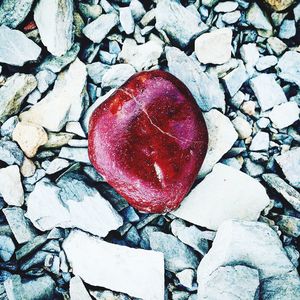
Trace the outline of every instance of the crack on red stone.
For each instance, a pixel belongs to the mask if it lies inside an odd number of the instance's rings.
[[[201,143],[201,141],[196,140],[192,140],[180,138],[177,137],[172,135],[171,133],[166,132],[154,123],[146,110],[142,108],[142,105],[130,91],[124,89],[118,88],[117,90],[123,91],[126,94],[131,97],[136,104],[139,105],[139,106],[141,110],[146,116],[152,126],[153,126],[163,134],[167,135],[168,136],[181,142],[188,142],[197,143]]]

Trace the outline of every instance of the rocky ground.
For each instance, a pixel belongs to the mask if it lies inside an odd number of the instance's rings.
[[[0,8],[0,195],[0,299],[69,299],[78,300],[97,299],[194,300],[198,299],[217,300],[229,299],[300,300],[299,260],[300,242],[300,124],[299,120],[300,92],[300,5],[298,1],[194,0],[179,1],[97,0],[1,0]],[[193,189],[177,211],[163,215],[140,213],[134,209],[106,183],[90,164],[87,152],[88,121],[93,110],[135,72],[155,68],[167,70],[183,81],[191,91],[204,114],[210,137],[208,152]]]

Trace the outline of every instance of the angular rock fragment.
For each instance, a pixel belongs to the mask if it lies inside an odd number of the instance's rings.
[[[132,10],[128,7],[123,7],[119,9],[120,15],[120,23],[126,34],[132,34],[134,31],[135,23],[134,25],[134,20],[131,11]]]
[[[79,147],[75,148],[71,147],[62,147],[60,151],[59,156],[60,158],[64,158],[70,160],[84,163],[89,164],[91,163],[89,157],[88,152],[88,148]]]
[[[44,98],[27,111],[20,115],[21,120],[37,124],[51,131],[59,132],[68,121],[78,121],[81,115],[83,108],[82,92],[86,82],[86,76],[87,74],[85,66],[79,59],[76,59],[65,72],[60,73],[55,83],[53,90],[47,94]]]
[[[0,169],[0,193],[7,204],[17,206],[22,206],[24,202],[24,193],[21,181],[21,175],[20,177],[19,167],[15,165],[14,165],[4,168]]]
[[[85,182],[85,177],[70,173],[61,178],[56,185],[45,179],[37,183],[33,191],[29,196],[27,201],[28,209],[26,215],[38,229],[44,231],[49,230],[55,227],[69,228],[76,227],[101,237],[106,236],[109,231],[114,230],[122,225],[122,219],[113,208],[108,201],[101,196],[96,189],[88,186]],[[39,209],[43,206],[43,210]]]
[[[282,11],[286,9],[291,6],[294,2],[297,2],[294,0],[263,0],[261,1],[267,4],[267,5],[276,11]]]
[[[208,112],[204,113],[204,117],[206,124],[208,132],[209,137],[208,142],[208,149],[202,166],[200,169],[198,176],[202,178],[206,176],[212,169],[217,162],[221,159],[223,155],[229,151],[238,137],[238,135],[229,119],[224,115],[217,110],[213,109]]]
[[[188,87],[195,98],[200,108],[204,111],[208,111],[213,108],[219,108],[223,111],[225,111],[225,97],[224,92],[221,88],[219,81],[215,74],[209,74],[202,71],[200,67],[193,59],[189,57],[182,51],[174,47],[166,47],[166,56],[168,63],[169,72],[178,78]]]
[[[200,62],[206,64],[210,63],[215,64],[223,64],[230,60],[231,54],[231,50],[232,30],[229,28],[223,28],[221,29],[217,29],[211,32],[200,35],[195,41],[195,52],[197,57]]]
[[[34,76],[29,74],[16,73],[12,76],[8,78],[4,85],[0,89],[0,122],[2,122],[12,115],[18,113],[25,99],[37,86],[37,82]]]
[[[92,236],[78,230],[73,230],[64,242],[63,247],[74,274],[81,277],[87,283],[94,286],[101,286],[116,291],[123,292],[135,297],[142,298],[146,300],[160,300],[164,298],[164,267],[163,256],[161,253],[153,251],[134,249],[128,247],[111,244]]]
[[[15,250],[15,246],[12,239],[9,237],[4,235],[0,235],[0,258],[5,262],[9,261],[13,255]]]
[[[272,31],[273,28],[266,14],[261,9],[256,2],[253,2],[247,12],[246,17],[247,22],[255,27],[255,28],[260,29],[267,31]]]
[[[23,153],[15,142],[7,141],[0,141],[0,161],[2,161],[9,165],[11,165],[16,164],[20,166],[22,163],[24,158],[24,154]]]
[[[250,220],[257,220],[261,212],[269,203],[269,199],[263,186],[256,180],[246,174],[226,165],[219,163],[214,168],[212,172],[206,176],[204,180],[195,187],[185,199],[177,210],[171,213],[176,216],[197,225],[210,229],[215,230],[220,226],[222,222],[229,219]]]
[[[251,144],[249,148],[252,151],[267,151],[269,147],[269,135],[267,132],[259,131],[253,138]]]
[[[155,27],[158,31],[162,30],[177,44],[182,48],[186,47],[194,38],[202,32],[207,30],[207,26],[203,23],[199,17],[176,1],[172,0],[163,0],[159,1],[155,11],[156,21]]]
[[[92,299],[82,281],[79,276],[74,276],[70,281],[70,289],[69,287],[70,294],[70,298],[73,300],[92,300]]]
[[[299,86],[300,88],[300,71],[299,73],[300,65],[300,53],[295,51],[287,51],[279,60],[279,61],[277,65],[277,73],[279,77],[288,82],[293,83]]]
[[[11,29],[4,25],[0,26],[0,63],[10,64],[16,66],[23,66],[26,62],[31,61],[35,61],[39,56],[41,52],[41,48],[38,45],[28,38],[27,38],[25,34],[18,30]]]

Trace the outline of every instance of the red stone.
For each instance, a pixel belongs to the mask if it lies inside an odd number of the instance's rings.
[[[133,76],[94,111],[91,117],[89,127],[89,157],[96,170],[105,178],[108,183],[134,207],[143,212],[160,213],[167,212],[177,208],[190,189],[197,175],[206,153],[208,141],[208,135],[204,119],[200,110],[189,90],[182,82],[172,75],[164,71],[156,70],[138,73]]]
[[[36,23],[32,20],[23,27],[23,30],[26,32],[33,30],[37,28]]]

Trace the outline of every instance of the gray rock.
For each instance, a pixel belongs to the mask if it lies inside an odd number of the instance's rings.
[[[37,4],[34,11],[34,20],[38,27],[42,42],[46,46],[48,51],[55,56],[59,56],[63,55],[71,48],[73,41],[73,0],[56,0],[50,1],[44,0],[40,0]]]
[[[171,235],[160,232],[154,232],[150,234],[150,245],[152,250],[158,251],[164,253],[165,264],[165,268],[169,271],[175,273],[183,270],[189,268],[195,269],[199,263],[199,259],[194,251],[175,237]]]
[[[295,6],[293,10],[295,18],[295,20],[297,23],[300,19],[300,2],[299,4]]]
[[[277,226],[279,226],[279,228],[285,235],[297,238],[300,236],[300,219],[298,218],[286,215],[272,214],[272,218],[274,219]]]
[[[9,141],[0,141],[0,161],[2,161],[9,165],[11,165],[16,164],[20,166],[22,163],[24,158],[24,154],[23,153],[15,142]]]
[[[85,26],[82,32],[88,38],[95,43],[101,43],[102,41],[113,27],[117,25],[119,21],[118,16],[114,13],[107,13],[109,14],[104,14],[100,15],[97,19]]]
[[[285,274],[266,279],[262,281],[260,294],[262,300],[294,300],[300,298],[300,284],[299,275],[293,272],[289,274]]]
[[[70,298],[73,300],[92,300],[92,299],[87,290],[84,284],[79,276],[76,276],[71,279],[70,284],[69,290],[70,294]]]
[[[127,64],[118,64],[113,66],[106,72],[105,73],[102,78],[102,82],[101,86],[104,88],[117,88],[121,86],[126,81],[135,73],[135,70],[131,65]]]
[[[25,216],[25,211],[22,209],[18,207],[9,207],[5,209],[3,209],[3,212],[16,240],[17,240],[18,244],[22,244],[31,241],[37,234],[29,220]]]
[[[55,80],[57,76],[56,75],[56,74],[51,71],[46,69],[41,71],[36,74],[37,83],[37,87],[40,93],[44,93]]]
[[[279,175],[268,173],[270,174],[263,174],[262,176],[263,180],[267,183],[268,186],[275,190],[280,194],[281,194],[284,199],[291,204],[294,208],[295,209],[300,212],[300,193],[295,189],[289,185],[282,179],[278,176]]]
[[[287,253],[287,255],[295,267],[298,268],[299,264],[299,259],[300,255],[296,247],[297,246],[291,245],[287,246],[284,247],[284,248]]]
[[[132,34],[134,31],[135,24],[134,21],[130,7],[120,7],[119,12],[120,23],[122,27],[126,34]]]
[[[299,86],[300,88],[300,71],[299,73],[300,65],[300,53],[295,51],[287,51],[279,60],[278,64],[277,65],[277,73],[279,77],[288,82],[293,83]]]
[[[34,1],[32,0],[3,0],[0,6],[0,25],[5,25],[11,28],[16,28],[19,24],[23,22],[28,14]]]
[[[14,253],[15,249],[15,246],[12,239],[8,236],[2,235],[0,235],[0,258],[5,262],[9,261],[12,257]]]
[[[88,20],[88,19],[92,19],[93,20],[100,16],[102,12],[102,7],[99,5],[95,4],[79,3],[79,9],[84,18]]]
[[[197,288],[197,286],[195,282],[196,276],[195,271],[191,269],[186,269],[182,271],[175,274],[179,281],[179,284],[189,291],[195,291]]]
[[[15,127],[19,121],[17,116],[13,116],[6,120],[2,125],[0,131],[1,136],[7,136],[11,138],[12,134],[13,131]]]
[[[247,22],[255,27],[255,28],[260,29],[267,31],[272,31],[272,26],[267,16],[266,15],[260,8],[256,2],[254,2],[250,7],[246,14],[246,18]]]
[[[136,0],[132,0],[131,2],[130,0],[130,4],[129,6],[131,10],[131,12],[135,21],[139,21],[143,16],[146,12],[144,8],[142,3],[140,1]]]
[[[81,162],[86,164],[90,164],[90,161],[88,153],[88,148],[84,147],[85,148],[77,147],[76,148],[70,147],[62,147],[59,153],[59,157],[74,161]]]
[[[249,300],[258,299],[259,291],[259,274],[257,270],[245,266],[240,265],[232,266],[219,267],[217,270],[213,271],[204,284],[198,292],[198,300],[223,299],[238,300],[242,299],[245,300]]]
[[[269,135],[267,132],[259,131],[253,138],[251,144],[249,148],[252,151],[267,151],[269,148],[269,144],[270,140]]]
[[[249,158],[245,158],[244,161],[243,168],[244,172],[251,176],[252,177],[256,177],[263,174],[265,170],[264,166],[253,161]]]
[[[209,278],[212,273],[220,267],[242,265],[259,270],[260,281],[261,280],[288,273],[296,270],[288,258],[280,240],[276,232],[264,223],[256,222],[230,220],[225,222],[220,226],[212,247],[206,256],[202,259],[198,268],[197,278],[199,286],[198,290],[200,294]]]
[[[300,188],[300,176],[299,178],[300,170],[300,148],[298,147],[299,148],[294,148],[284,153],[279,156],[275,157],[276,162],[278,163],[282,170],[286,178],[290,183],[293,187]]]
[[[299,116],[300,110],[296,102],[288,101],[290,102],[283,103],[279,105],[275,106],[269,114],[269,118],[270,118],[273,124],[273,127],[280,129],[286,128],[294,123],[299,120]]]
[[[26,215],[38,229],[44,231],[49,230],[55,227],[69,228],[76,227],[99,236],[106,236],[109,231],[114,230],[122,225],[122,219],[113,208],[108,201],[101,196],[96,189],[88,186],[85,182],[85,177],[73,173],[69,173],[60,179],[56,185],[46,180],[39,181],[35,186],[34,190],[29,196],[27,202],[28,209]],[[43,210],[39,210],[42,205]]]
[[[279,34],[278,36],[282,39],[289,39],[296,35],[296,25],[294,20],[289,20],[287,19],[283,21],[280,27]]]
[[[274,53],[275,54],[278,56],[282,54],[287,48],[287,45],[278,38],[276,37],[271,37],[267,39],[268,44]]]
[[[4,25],[0,26],[0,63],[4,63],[17,66],[23,66],[25,62],[31,61],[35,61],[39,56],[41,52],[41,48],[38,45],[28,38],[27,38],[25,34],[18,30],[11,29]]]
[[[35,89],[37,85],[37,81],[33,75],[27,74],[15,73],[13,76],[9,77],[5,83],[0,89],[0,122],[2,122],[12,115],[18,113],[27,95]]]
[[[172,0],[163,0],[158,3],[155,11],[156,17],[156,22],[155,26],[158,31],[163,30],[167,35],[171,39],[182,48],[186,47],[194,38],[204,31],[206,31],[208,27],[203,23],[199,17],[176,1]]]
[[[257,99],[262,110],[265,111],[275,106],[276,105],[283,103],[287,101],[287,99],[282,89],[279,84],[275,81],[274,77],[270,74],[261,74],[256,77],[251,79],[250,81],[250,85]]]
[[[224,92],[221,88],[219,81],[215,74],[209,74],[202,71],[200,67],[192,58],[187,56],[184,52],[174,47],[166,47],[166,57],[168,62],[168,66],[170,73],[171,73],[182,81],[188,87],[195,98],[198,104],[203,111],[208,111],[214,108],[220,108],[223,112],[225,109],[225,97]]]
[[[256,69],[259,71],[263,71],[267,69],[276,65],[278,61],[277,57],[273,55],[266,55],[268,56],[263,56],[259,58],[257,63],[256,65]]]
[[[109,71],[110,66],[107,65],[100,62],[95,62],[91,64],[88,64],[87,67],[87,71],[89,76],[95,84],[100,84],[102,81],[103,76],[108,69]]]
[[[226,89],[229,93],[232,98],[239,90],[244,83],[248,78],[248,73],[247,75],[246,69],[243,63],[240,60],[239,65],[239,66],[227,74],[227,75],[222,78],[223,83],[224,82]]]

